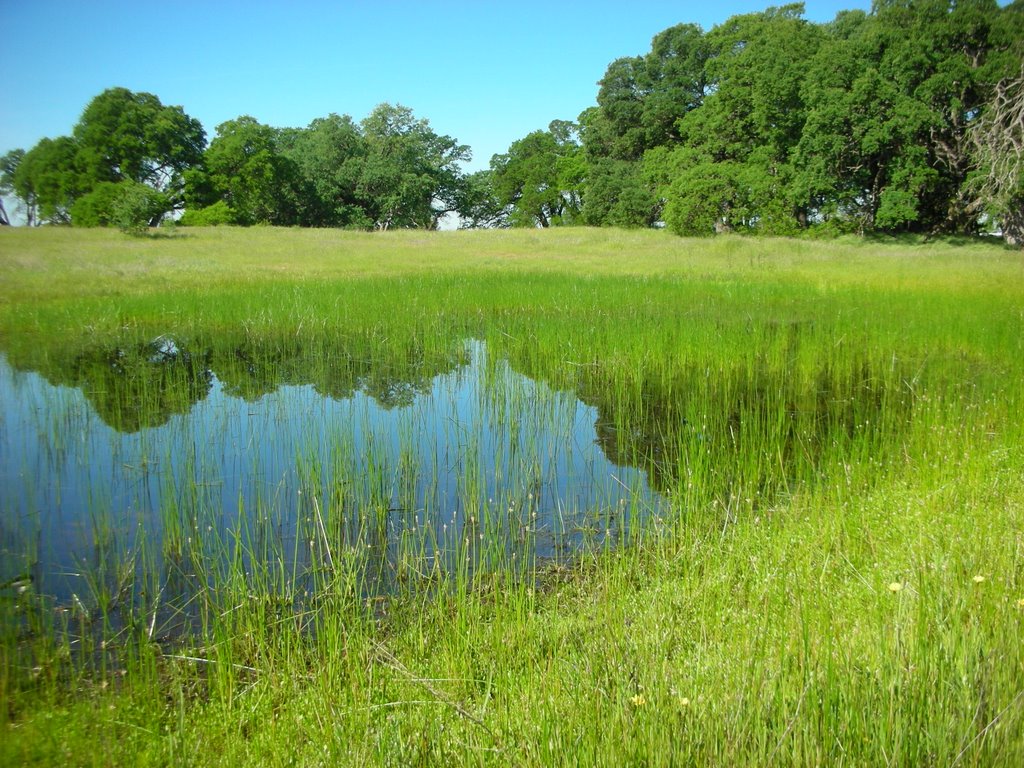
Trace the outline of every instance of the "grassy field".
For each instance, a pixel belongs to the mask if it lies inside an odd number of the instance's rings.
[[[526,579],[498,566],[367,603],[332,560],[318,585],[318,600],[299,617],[279,609],[288,584],[229,565],[203,595],[203,631],[173,644],[154,643],[144,598],[116,637],[87,632],[83,615],[27,590],[0,587],[0,764],[251,765],[1019,765],[1024,756],[1024,258],[995,244],[721,238],[689,241],[658,232],[599,230],[357,234],[323,230],[191,229],[145,239],[92,229],[0,229],[0,349],[16,369],[39,371],[55,384],[82,385],[85,360],[167,335],[205,352],[222,379],[240,349],[272,386],[311,366],[311,379],[360,380],[367,360],[400,376],[438,366],[461,340],[474,337],[521,374],[574,393],[599,412],[598,437],[609,458],[641,467],[673,505],[670,518]],[[156,409],[164,381],[140,379],[130,395]],[[74,645],[89,636],[98,644],[87,654]]]

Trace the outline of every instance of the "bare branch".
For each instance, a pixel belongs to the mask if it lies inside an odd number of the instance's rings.
[[[982,115],[970,128],[976,164],[980,172],[972,181],[971,190],[978,202],[991,211],[1001,223],[1006,241],[1012,245],[1024,245],[1024,147],[1024,64],[1020,73],[997,84],[991,101]]]

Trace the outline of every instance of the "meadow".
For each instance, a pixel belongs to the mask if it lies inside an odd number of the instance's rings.
[[[0,350],[18,382],[35,375],[66,409],[35,408],[31,429],[46,448],[35,465],[0,454],[24,485],[0,507],[0,760],[1,764],[152,765],[1011,765],[1024,763],[1024,265],[1021,254],[981,241],[744,238],[684,239],[663,232],[602,229],[359,233],[261,228],[184,229],[144,238],[95,229],[0,230]],[[224,392],[267,420],[261,434],[297,479],[286,513],[273,495],[234,493],[230,502],[204,491],[213,432],[185,458],[155,449],[152,476],[167,498],[126,535],[101,493],[85,500],[95,546],[76,566],[74,588],[49,591],[37,567],[50,530],[45,472],[97,429],[136,437],[187,417]],[[469,370],[481,425],[455,432],[452,541],[435,533],[448,523],[435,467],[410,450],[452,420],[425,412],[398,425],[394,454],[364,446],[342,427],[289,426],[313,437],[293,448],[270,401],[280,391],[313,391],[329,405],[365,395],[390,413],[432,399]],[[570,527],[561,515],[565,482],[546,479],[554,443],[529,437],[557,424],[565,411],[585,415],[602,458],[647,479],[613,503],[593,502]],[[483,423],[507,426],[516,438],[490,438]],[[569,543],[542,550],[541,535]]]

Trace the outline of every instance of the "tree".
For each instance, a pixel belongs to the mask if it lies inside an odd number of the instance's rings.
[[[445,215],[458,212],[464,181],[460,163],[472,159],[469,147],[460,144],[450,136],[436,134],[425,119],[417,119],[408,107],[386,104],[379,105],[361,124],[366,148],[366,156],[360,174],[357,191],[375,228],[383,230],[398,227],[434,229]]]
[[[791,4],[759,13],[735,16],[705,35],[704,43],[708,49],[705,67],[709,93],[698,108],[687,112],[678,124],[683,143],[698,153],[702,160],[688,159],[690,177],[698,166],[720,163],[727,165],[716,171],[706,168],[713,183],[703,185],[708,193],[716,191],[726,196],[713,202],[712,207],[723,211],[719,226],[733,228],[728,211],[736,209],[736,194],[743,198],[744,225],[768,233],[788,232],[807,222],[809,202],[793,184],[792,157],[804,126],[806,110],[801,91],[804,74],[822,39],[820,30],[802,18],[803,4]],[[667,195],[693,196],[675,182],[667,189]],[[673,204],[670,198],[667,205],[678,211],[690,203]]]
[[[644,61],[641,56],[618,58],[608,66],[603,78],[599,82],[600,87],[597,96],[598,110],[587,119],[588,132],[584,134],[587,138],[589,151],[593,156],[635,161],[642,155],[645,148],[645,132],[642,122],[645,94],[641,82],[644,78]]]
[[[44,138],[5,171],[6,184],[22,203],[28,224],[51,223],[71,223],[74,203],[104,184],[131,182],[146,185],[161,196],[149,196],[151,200],[161,199],[160,211],[148,224],[154,224],[169,209],[182,207],[183,176],[186,170],[200,162],[206,137],[199,122],[187,116],[180,107],[163,106],[153,94],[132,92],[121,87],[103,91],[88,104],[70,137]],[[96,203],[112,197],[107,189],[78,209],[84,212],[96,210]],[[15,160],[14,153],[8,153],[7,160]]]
[[[802,18],[803,4],[795,4],[735,17],[705,33],[695,25],[676,25],[656,35],[647,55],[614,60],[600,83],[596,108],[583,112],[580,120],[586,165],[584,218],[588,223],[651,227],[671,210],[675,228],[693,233],[740,227],[769,233],[791,232],[808,221],[810,201],[797,182],[792,157],[807,115],[801,92],[805,66],[821,44],[822,30]],[[715,199],[699,201],[679,178],[683,176]]]
[[[199,122],[185,114],[181,106],[164,106],[154,94],[141,92],[136,93],[124,88],[111,88],[96,96],[87,106],[74,130],[74,138],[77,145],[76,167],[81,177],[78,186],[84,192],[90,191],[97,183],[129,180],[144,184],[167,195],[176,209],[182,207],[183,175],[186,170],[200,163],[205,145],[205,132]]]
[[[505,228],[510,226],[509,209],[498,197],[494,189],[493,170],[482,170],[469,175],[464,179],[462,200],[459,206],[459,212],[462,218],[459,228]]]
[[[204,208],[223,200],[231,210],[233,223],[244,225],[263,224],[288,225],[296,223],[295,201],[291,191],[298,174],[294,162],[281,153],[278,146],[278,131],[247,115],[222,123],[217,128],[217,134],[205,152],[203,167],[191,170],[186,176],[186,200],[190,208]]]
[[[665,225],[674,233],[686,236],[703,236],[749,228],[752,210],[745,167],[742,163],[728,160],[716,162],[696,151],[686,147],[679,147],[660,158],[666,169],[661,172],[664,181],[663,194],[666,200],[664,211]]]
[[[983,110],[994,83],[1008,74],[1007,63],[1021,59],[1010,52],[1023,33],[1019,10],[1000,9],[994,0],[886,0],[875,4],[873,14],[843,13],[826,30],[826,41],[808,68],[802,91],[809,111],[796,154],[797,176],[822,217],[837,217],[853,222],[859,230],[975,232],[978,218],[965,191],[971,164],[969,126]]]
[[[1024,65],[1016,78],[1002,80],[996,87],[994,95],[983,116],[972,125],[970,131],[978,172],[972,180],[973,197],[978,207],[984,208],[1001,226],[1004,239],[1010,245],[1024,248]]]
[[[969,180],[978,150],[972,150],[972,125],[985,118],[996,83],[1018,74],[1024,37],[1024,2],[1017,0],[1001,8],[997,0],[876,0],[871,12],[841,11],[830,24],[807,23],[801,2],[733,17],[706,33],[692,25],[677,25],[657,34],[647,55],[615,59],[598,85],[597,105],[579,115],[583,154],[583,218],[588,224],[656,225],[661,218],[671,229],[692,234],[727,229],[786,235],[814,225],[857,231],[977,232],[980,221]],[[551,195],[551,179],[532,188]],[[515,188],[519,208],[531,197]]]
[[[663,31],[652,39],[651,50],[644,58],[643,75],[640,82],[644,95],[641,121],[644,127],[644,149],[675,143],[681,139],[678,124],[685,115],[702,106],[711,89],[707,64],[713,53],[711,42],[697,24],[679,24]]]
[[[204,165],[186,172],[186,196],[190,209],[183,223],[221,223],[228,212],[231,223],[346,227],[363,229],[405,227],[436,228],[441,218],[465,205],[464,178],[459,164],[470,157],[468,148],[449,137],[436,134],[425,120],[417,119],[409,108],[382,104],[360,124],[336,113],[314,121],[305,129],[275,129],[246,116],[221,124],[206,152]]]
[[[0,158],[0,225],[11,225],[3,203],[3,196],[15,194],[14,181],[17,169],[23,159],[25,154],[24,150],[16,149],[8,152]]]
[[[786,162],[789,150],[799,138],[805,112],[800,90],[806,64],[819,46],[819,30],[802,18],[803,4],[792,4],[758,13],[734,16],[707,34],[706,44],[710,50],[705,67],[711,93],[699,108],[687,114],[679,129],[684,141],[709,153],[715,161],[726,160],[743,161],[755,147],[768,147],[771,155],[779,162]]]
[[[677,123],[682,117],[702,104],[708,90],[705,64],[711,52],[701,27],[691,24],[680,24],[665,30],[652,38],[651,51],[644,56],[619,58],[610,64],[599,84],[596,113],[586,116],[587,127],[584,142],[591,157],[638,161],[647,149],[679,141]]]
[[[992,85],[1002,74],[992,75],[1003,66],[997,43],[1002,16],[996,0],[917,0],[891,0],[877,5],[878,33],[884,49],[879,62],[879,71],[897,87],[899,110],[893,115],[906,139],[904,150],[892,167],[889,189],[883,192],[878,213],[881,226],[886,227],[887,195],[902,195],[912,229],[971,233],[977,230],[977,217],[971,210],[964,188],[971,164],[968,124],[987,100]]]
[[[496,200],[509,210],[509,222],[516,226],[548,226],[575,222],[579,216],[583,205],[581,188],[586,170],[577,136],[576,125],[563,121],[553,121],[547,131],[535,131],[511,144],[507,153],[494,156],[491,161],[491,179]]]
[[[881,137],[868,135],[878,124],[871,121],[870,114],[884,109],[891,96],[881,94],[884,84],[872,64],[872,54],[865,42],[867,35],[865,27],[874,22],[862,10],[840,13],[833,22],[825,27],[825,40],[808,65],[802,88],[802,96],[808,112],[793,158],[797,173],[797,186],[817,222],[840,220],[861,231],[872,227],[877,203],[878,188],[875,180],[878,170],[876,163],[862,160],[861,147],[881,144]]]
[[[282,136],[283,153],[294,163],[300,177],[298,201],[300,223],[312,226],[330,226],[366,229],[372,226],[358,193],[359,183],[368,150],[360,128],[346,115],[331,114],[327,117],[314,120],[308,127]]]
[[[27,222],[31,225],[44,223],[65,224],[70,223],[70,206],[81,193],[76,169],[77,145],[71,137],[60,137],[56,139],[44,138],[22,158],[13,174],[13,188],[16,195],[22,202],[26,211]]]
[[[645,170],[645,161],[635,162],[610,158],[598,158],[590,161],[586,168],[584,203],[582,210],[583,221],[587,224],[627,227],[650,227],[660,218],[662,205],[661,201]],[[643,158],[664,148],[659,147],[648,151]]]

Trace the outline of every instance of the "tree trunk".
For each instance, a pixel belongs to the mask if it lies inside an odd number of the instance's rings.
[[[1024,248],[1024,200],[1021,200],[1019,205],[1014,212],[1007,214],[1001,222],[1004,241],[1008,246],[1019,248]]]

